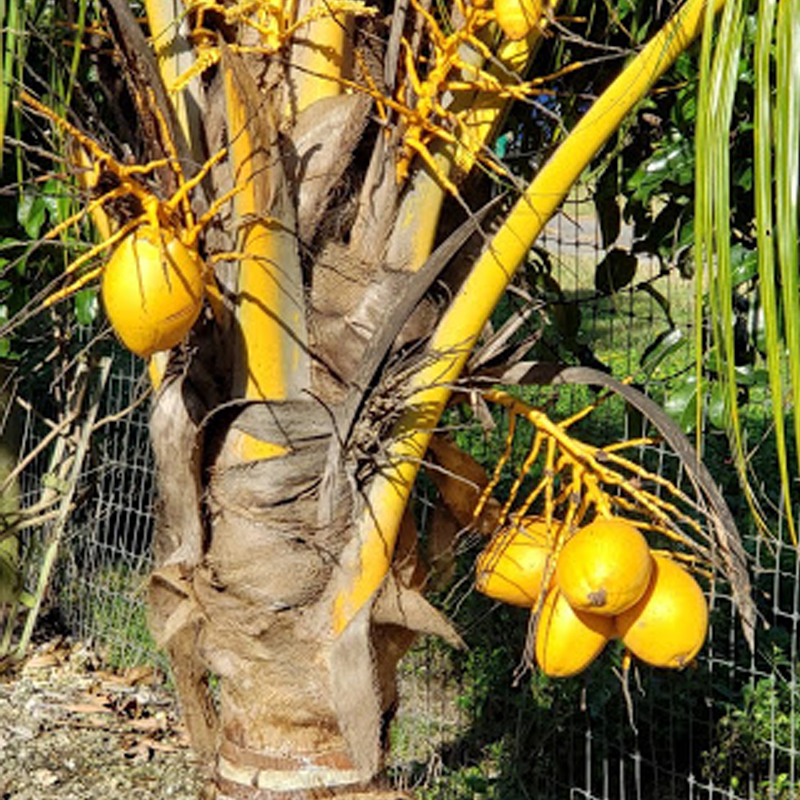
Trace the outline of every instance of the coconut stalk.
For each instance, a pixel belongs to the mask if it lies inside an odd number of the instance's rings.
[[[355,21],[351,13],[343,12],[334,14],[322,0],[315,0],[315,3],[303,2],[298,4],[297,17],[302,18],[315,6],[323,6],[324,12],[319,18],[313,19],[298,29],[295,35],[292,51],[292,67],[294,91],[290,103],[290,115],[299,114],[317,101],[338,96],[345,90],[341,78],[350,79],[352,72],[352,35]]]
[[[442,205],[448,194],[441,178],[449,179],[456,172],[465,176],[471,171],[479,156],[493,141],[511,103],[510,99],[487,91],[480,91],[454,100],[452,109],[454,113],[465,112],[463,128],[469,132],[469,140],[458,140],[452,143],[436,142],[430,150],[439,172],[435,175],[429,167],[421,165],[412,175],[409,186],[403,197],[390,241],[387,262],[393,269],[418,270],[430,254],[434,242]],[[542,29],[537,27],[520,41],[503,41],[487,71],[490,75],[499,77],[505,72],[522,75],[526,73],[541,40]],[[483,58],[474,50],[465,55],[465,60],[479,68],[485,67]]]
[[[239,227],[236,240],[236,255],[238,262],[237,302],[234,314],[235,362],[232,393],[251,400],[281,400],[300,397],[309,387],[310,377],[304,294],[296,236],[296,218],[277,148],[274,111],[259,95],[251,76],[233,53],[225,51],[222,61],[227,118],[230,131],[230,151],[234,185],[241,188],[234,197],[234,217]],[[264,457],[280,452],[268,443],[259,443],[246,434],[241,439],[240,456],[245,459]]]

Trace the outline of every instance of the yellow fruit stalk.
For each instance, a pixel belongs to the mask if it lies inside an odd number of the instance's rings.
[[[87,194],[93,191],[96,187],[100,172],[99,165],[90,158],[88,153],[81,145],[76,143],[72,148],[74,160],[77,167],[76,173],[78,182]],[[101,241],[109,239],[113,231],[113,225],[106,211],[99,205],[90,205],[89,215]]]
[[[453,142],[435,141],[430,148],[430,154],[439,174],[429,169],[419,169],[414,172],[409,186],[403,198],[387,256],[387,262],[395,267],[415,271],[421,267],[431,252],[438,226],[441,207],[447,195],[445,181],[449,181],[454,169],[465,175],[474,167],[480,153],[492,139],[510,104],[510,99],[491,91],[480,91],[456,97],[448,110],[454,115],[463,114],[461,126],[462,135]],[[520,41],[505,41],[499,47],[491,64],[485,64],[477,52],[469,52],[469,61],[476,69],[485,68],[488,74],[501,80],[509,74],[524,75],[542,36],[538,28]]]

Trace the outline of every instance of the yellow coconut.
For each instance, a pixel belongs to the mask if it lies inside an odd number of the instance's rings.
[[[616,619],[616,630],[625,645],[636,657],[654,666],[680,668],[689,663],[697,655],[705,640],[708,628],[708,607],[701,588],[693,577],[681,566],[666,556],[656,555],[654,559],[654,569],[650,584],[644,596],[631,608],[620,614]]]
[[[496,534],[478,558],[476,564],[476,585],[478,590],[492,598],[516,606],[533,607],[542,591],[548,559],[551,555],[551,543],[547,523],[541,518],[529,518],[516,525],[507,526]]]
[[[139,356],[147,357],[158,351],[168,349],[179,343],[191,329],[201,311],[204,293],[203,264],[197,253],[167,231],[158,231],[144,224],[122,240],[110,257],[102,276],[101,293],[105,309],[112,326],[124,345]]]
[[[524,38],[538,24],[543,12],[543,0],[495,0],[494,6],[497,23],[509,39],[518,40]]]
[[[555,585],[548,593],[543,604],[537,631],[535,649],[536,661],[543,672],[550,677],[565,677],[577,674],[587,668],[603,649],[608,640],[614,636],[614,621],[611,617],[575,610]]]
[[[580,530],[564,545],[558,560],[556,575],[556,583],[574,608],[610,616],[615,615],[631,607],[642,597],[648,586],[652,570],[652,559],[646,538],[635,527],[621,518],[596,520]]]

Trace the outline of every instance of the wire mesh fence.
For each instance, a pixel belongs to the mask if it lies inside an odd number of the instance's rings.
[[[101,644],[111,662],[123,666],[157,658],[145,622],[143,586],[150,565],[154,518],[154,470],[148,430],[147,383],[140,364],[132,355],[107,342],[102,349],[109,364],[108,377],[98,394],[90,447],[81,462],[68,515],[58,541],[58,556],[45,603],[50,613],[60,618],[74,636]],[[74,457],[74,444],[64,414],[58,415],[59,395],[73,378],[62,363],[34,378],[24,376],[16,387],[21,461],[25,464],[18,478],[20,506],[29,513],[40,507],[49,493],[56,499],[68,491],[69,472],[63,469]],[[52,520],[46,519],[24,538],[27,584],[35,584],[47,546],[54,533]],[[67,362],[85,347],[87,332],[78,330],[67,348]]]
[[[85,481],[91,488],[91,499],[84,512],[71,528],[69,538],[62,550],[54,591],[60,613],[75,636],[102,644],[106,656],[113,664],[128,665],[158,658],[146,625],[144,589],[152,558],[151,549],[155,522],[154,509],[155,492],[153,459],[149,441],[148,422],[147,383],[139,361],[129,354],[115,348],[114,366],[102,404],[102,411],[109,422],[97,432],[90,462],[85,469]]]
[[[470,647],[459,653],[436,641],[422,641],[401,664],[401,705],[393,730],[393,774],[398,786],[415,788],[423,798],[561,798],[663,800],[670,798],[784,800],[800,795],[797,759],[800,748],[797,673],[800,567],[795,548],[779,540],[771,543],[746,528],[747,515],[720,432],[708,429],[704,441],[706,457],[741,526],[749,554],[760,618],[754,654],[746,646],[727,586],[717,582],[710,591],[712,619],[710,637],[696,664],[677,674],[640,665],[625,679],[620,645],[612,643],[603,658],[580,677],[558,680],[518,671],[528,617],[521,609],[496,606],[475,592],[469,569],[481,543],[465,540],[455,581],[436,600],[452,617]],[[160,659],[147,632],[144,596],[154,525],[154,473],[147,428],[146,378],[140,362],[117,348],[110,349],[113,362],[99,401],[98,426],[81,470],[73,508],[60,543],[57,568],[50,590],[51,602],[73,635],[94,642],[113,664],[121,666]],[[634,284],[609,296],[597,289],[595,273],[605,254],[584,188],[549,225],[530,260],[527,288],[547,301],[545,314],[558,335],[539,343],[545,353],[609,370],[618,377],[646,375],[647,389],[661,402],[668,401],[674,380],[692,359],[691,346],[669,350],[656,366],[644,368],[658,336],[676,328],[692,342],[692,285],[653,262],[640,259]],[[19,386],[21,454],[31,453],[52,428],[56,404],[46,401],[54,383],[25,381]],[[586,435],[606,441],[631,437],[643,423],[620,402],[607,401],[591,416]],[[22,506],[35,506],[52,480],[52,448],[45,448],[27,464],[18,479]],[[637,459],[679,483],[685,479],[675,458],[662,444],[641,445]],[[541,401],[565,415],[587,403],[587,393],[580,389],[554,398],[543,390]],[[417,496],[417,516],[424,537],[433,506],[423,478]],[[757,477],[767,493],[775,481],[766,447]],[[35,565],[42,549],[36,535],[27,537],[29,562]],[[768,432],[764,421],[750,430],[754,440]]]

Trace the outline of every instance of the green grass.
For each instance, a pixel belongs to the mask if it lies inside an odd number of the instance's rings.
[[[82,629],[90,633],[93,645],[101,652],[104,662],[116,670],[143,664],[151,664],[166,669],[166,658],[158,649],[148,628],[144,589],[146,585],[147,576],[121,565],[109,565],[62,588],[61,602],[80,612]]]

